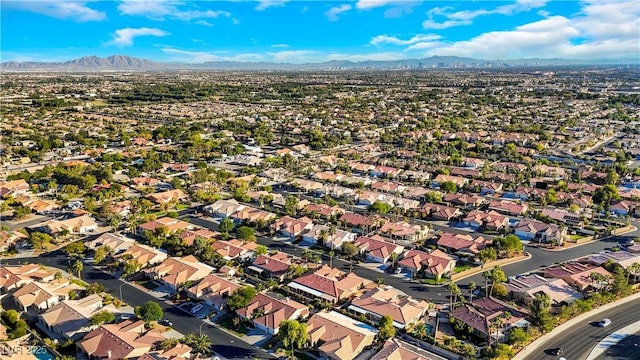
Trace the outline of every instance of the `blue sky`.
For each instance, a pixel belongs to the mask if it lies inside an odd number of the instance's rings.
[[[107,56],[115,54],[129,55],[159,61],[178,61],[196,63],[207,61],[268,61],[298,63],[334,60],[391,60],[451,55],[487,59],[557,58],[585,59],[606,58],[625,58],[640,61],[640,1],[591,0],[587,1],[514,0],[496,1],[440,1],[394,0],[325,1],[270,0],[266,1],[184,1],[162,0],[83,1],[1,0],[1,61],[62,61],[89,55]]]

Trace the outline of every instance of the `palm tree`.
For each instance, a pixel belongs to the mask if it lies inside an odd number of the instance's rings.
[[[475,282],[471,281],[468,285],[470,294],[470,300],[469,300],[471,304],[472,304],[474,292],[475,291],[477,287]]]
[[[80,280],[81,278],[81,272],[83,269],[83,263],[79,260],[75,260],[74,262],[69,265],[68,271],[71,273],[75,273]]]
[[[208,335],[202,335],[188,334],[183,340],[184,343],[192,348],[194,352],[204,355],[211,354],[212,343]]]
[[[459,295],[462,295],[458,286],[455,282],[451,281],[448,287],[451,293],[450,302],[451,300],[452,308],[457,303],[457,299]]]
[[[636,262],[629,266],[628,269],[627,269],[630,275],[633,275],[634,279],[634,283],[637,283],[637,278],[640,273],[640,263],[638,263]]]

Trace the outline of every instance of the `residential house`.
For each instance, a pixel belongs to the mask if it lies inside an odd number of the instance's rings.
[[[394,178],[396,177],[400,174],[402,170],[393,167],[383,166],[376,166],[371,170],[369,171],[369,175],[372,177],[381,178],[379,177],[390,178]]]
[[[155,187],[159,185],[160,185],[161,181],[160,180],[149,177],[138,177],[131,179],[131,180],[136,187]]]
[[[334,216],[340,216],[345,213],[344,209],[338,206],[331,206],[324,204],[312,204],[307,205],[304,209],[304,213],[308,215],[309,217],[313,218],[317,216],[324,219],[327,219]]]
[[[509,218],[498,213],[494,211],[485,212],[477,210],[473,210],[462,220],[465,225],[475,229],[482,228],[489,230],[495,231],[499,231],[507,227],[509,222]]]
[[[93,218],[86,214],[80,216],[74,217],[64,220],[57,220],[55,219],[49,220],[38,226],[38,228],[49,234],[55,235],[66,231],[70,234],[84,234],[88,232],[92,232],[97,229],[98,225]]]
[[[439,279],[452,273],[456,266],[456,259],[449,255],[437,249],[429,253],[418,250],[412,249],[405,253],[402,259],[398,261],[398,265],[410,273],[412,277],[422,273],[427,277]]]
[[[381,288],[377,287],[366,292],[359,297],[352,299],[351,303],[348,308],[348,310],[359,316],[364,315],[369,319],[377,323],[383,316],[388,315],[393,319],[393,325],[400,329],[404,329],[408,326],[416,323],[421,320],[429,308],[429,303],[423,300],[414,299],[406,295],[391,287]]]
[[[296,178],[291,181],[291,185],[297,189],[298,189],[305,193],[308,193],[320,190],[322,189],[324,185],[322,183],[310,180]]]
[[[312,175],[312,178],[316,180],[327,182],[333,182],[333,183],[341,181],[345,176],[346,175],[340,174],[336,174],[332,171],[324,171],[320,172],[317,172]]]
[[[189,246],[193,246],[195,239],[200,238],[207,240],[212,240],[216,238],[220,233],[206,229],[202,228],[196,228],[198,229],[188,230],[182,231],[177,237],[182,240],[185,244]]]
[[[553,267],[543,269],[543,277],[556,278],[561,279],[578,290],[584,292],[590,288],[599,289],[607,285],[605,284],[594,283],[590,275],[593,273],[597,273],[609,279],[613,279],[613,275],[602,267],[592,264],[573,261]]]
[[[224,309],[226,305],[226,299],[237,289],[242,285],[215,274],[209,274],[196,284],[186,290],[187,294],[189,298],[201,301],[219,311]]]
[[[229,200],[219,200],[212,204],[208,205],[203,208],[204,212],[218,218],[225,218],[229,217],[238,212],[244,209],[246,206],[239,203],[236,200],[233,199]]]
[[[583,227],[583,222],[580,215],[564,210],[559,209],[543,208],[540,213],[544,216],[556,221],[560,222],[577,227]]]
[[[391,338],[386,341],[381,349],[368,360],[421,360],[438,359],[442,357],[423,349],[412,345],[411,345],[396,338]]]
[[[480,236],[475,238],[468,234],[457,234],[444,232],[437,241],[437,245],[446,249],[454,253],[465,255],[473,256],[477,255],[479,251],[485,248],[491,241]]]
[[[390,204],[395,208],[402,210],[406,212],[415,210],[420,207],[420,202],[414,199],[410,199],[394,196],[386,198],[385,202]]]
[[[388,222],[383,225],[380,230],[380,233],[395,240],[403,240],[413,242],[419,241],[425,239],[428,235],[429,229],[428,227],[415,224],[410,224],[406,222],[402,221],[396,222]]]
[[[161,263],[151,268],[144,270],[144,272],[150,279],[159,280],[173,290],[178,290],[181,285],[198,281],[204,278],[215,270],[214,268],[206,264],[202,263],[193,255],[189,255],[181,258],[177,257],[170,257]]]
[[[581,293],[575,290],[566,282],[562,279],[550,278],[546,278],[536,274],[531,274],[512,278],[505,284],[509,292],[510,298],[523,303],[528,306],[531,306],[536,297],[536,295],[542,293],[548,296],[553,306],[567,305],[584,297]]]
[[[470,188],[479,193],[483,195],[493,195],[497,193],[501,193],[503,189],[503,185],[504,184],[490,181],[479,180],[475,179],[470,185]]]
[[[387,200],[388,196],[382,193],[376,192],[375,191],[363,190],[358,195],[358,204],[361,205],[365,205],[369,206],[375,202],[378,201],[383,202],[387,202]]]
[[[34,282],[27,283],[15,291],[12,295],[15,301],[16,305],[25,311],[30,307],[39,310],[43,310],[48,309],[61,301],[67,300],[71,291],[76,291],[84,289],[83,287],[72,283],[67,279],[57,279],[46,283]]]
[[[399,256],[404,250],[404,246],[392,243],[379,239],[362,236],[360,236],[353,242],[359,249],[360,253],[366,255],[367,260],[379,263],[386,263],[392,255],[392,252]]]
[[[290,255],[279,251],[271,254],[259,255],[253,262],[249,269],[257,273],[266,278],[270,278],[275,279],[281,282],[284,280],[292,263]]]
[[[258,245],[254,242],[244,242],[237,239],[233,239],[228,241],[220,240],[216,241],[211,245],[214,250],[219,254],[226,260],[228,261],[237,259],[244,260],[251,258],[255,254],[255,250]]]
[[[636,213],[640,208],[640,203],[635,201],[627,200],[623,200],[611,205],[609,209],[610,209],[611,213],[622,216],[632,215]]]
[[[47,269],[39,264],[24,264],[26,265],[14,266],[4,266],[0,267],[0,285],[5,292],[8,291],[13,290],[35,281],[45,283],[54,280],[55,276],[55,272]]]
[[[188,199],[188,197],[182,190],[178,189],[171,190],[157,193],[154,193],[147,195],[147,198],[157,204],[166,204],[173,201],[178,202]]]
[[[456,193],[452,194],[448,194],[444,195],[443,200],[448,203],[455,205],[468,210],[474,209],[479,207],[483,204],[485,200],[481,197],[473,194],[459,194]]]
[[[503,214],[515,216],[521,216],[525,214],[528,210],[528,205],[526,204],[518,203],[506,200],[492,200],[489,204],[489,210],[496,211]]]
[[[112,233],[103,233],[98,237],[92,240],[84,243],[86,247],[91,250],[96,250],[97,248],[104,247],[109,249],[115,254],[122,252],[136,244],[135,240],[124,236]]]
[[[514,234],[523,240],[535,240],[548,243],[555,242],[559,244],[563,243],[567,234],[567,229],[554,224],[549,224],[534,220],[529,219],[525,219],[518,222],[514,228]]]
[[[426,218],[432,218],[436,220],[443,220],[450,221],[461,217],[465,214],[458,208],[439,204],[425,203],[419,210],[422,216]]]
[[[604,251],[597,254],[594,254],[589,257],[590,262],[596,265],[602,265],[609,261],[625,269],[629,268],[629,267],[635,263],[640,263],[640,254],[636,253],[632,253],[625,251]]]
[[[147,352],[136,360],[189,360],[193,358],[192,354],[193,350],[192,348],[182,343],[178,343],[173,346],[165,350],[161,349],[155,351]]]
[[[468,181],[466,178],[457,176],[439,174],[433,179],[432,183],[432,187],[435,188],[439,188],[442,183],[447,182],[452,182],[457,185],[458,188],[462,188]]]
[[[268,211],[258,209],[250,207],[245,207],[245,208],[231,215],[230,218],[236,223],[244,223],[261,225],[265,225],[276,219],[277,215]]]
[[[81,340],[77,344],[78,349],[89,359],[127,359],[138,358],[148,352],[166,338],[162,334],[160,329],[156,329],[146,330],[144,321],[140,320],[127,320],[116,324],[105,324],[90,332]]]
[[[362,232],[367,233],[375,228],[377,224],[376,218],[365,216],[360,214],[352,213],[345,213],[339,218],[339,222],[345,225],[345,226],[353,229],[357,232],[362,233]]]
[[[529,326],[529,322],[526,320],[528,313],[524,310],[508,304],[493,298],[487,297],[474,300],[472,304],[466,304],[450,312],[450,317],[465,324],[471,328],[476,336],[486,339],[503,340],[509,330],[516,327],[525,328]],[[503,323],[499,327],[497,323]],[[510,316],[505,315],[509,312]]]
[[[163,217],[158,219],[154,220],[138,225],[137,231],[139,236],[145,236],[145,231],[152,233],[154,233],[158,230],[162,229],[166,229],[167,234],[172,234],[176,233],[180,231],[190,230],[195,228],[193,224],[177,219],[169,217]]]
[[[2,193],[2,196],[16,196],[25,194],[30,191],[30,187],[27,181],[23,179],[15,179],[17,180],[5,181],[0,181],[0,193]]]
[[[371,184],[371,189],[374,191],[380,191],[386,193],[401,193],[404,191],[404,187],[402,184],[389,181],[377,181]]]
[[[463,157],[464,166],[467,168],[476,169],[480,169],[484,166],[485,162],[485,160],[483,159],[467,157]]]
[[[366,287],[371,287],[376,286],[372,281],[362,278],[351,272],[347,273],[343,272],[338,269],[332,268],[326,265],[322,266],[313,272],[299,277],[286,285],[293,291],[311,299],[323,299],[331,303],[337,303],[347,299],[358,295],[360,291]]]
[[[277,335],[279,330],[280,322],[287,320],[307,319],[309,312],[309,307],[296,301],[273,294],[258,293],[250,302],[246,307],[235,310],[239,317],[250,321],[256,326],[256,328],[269,335]]]
[[[293,218],[289,216],[284,216],[276,221],[271,225],[271,229],[275,232],[279,232],[284,235],[289,237],[292,239],[302,235],[306,231],[310,230],[314,225],[312,220],[306,217],[303,217],[299,219]]]
[[[0,252],[8,251],[12,246],[19,246],[24,243],[28,241],[29,237],[23,233],[15,230],[11,231],[0,230]]]
[[[166,252],[160,249],[156,249],[146,245],[140,244],[135,244],[124,251],[117,255],[113,256],[120,261],[124,261],[128,259],[133,259],[139,264],[139,268],[142,268],[163,262],[168,256]]]
[[[322,357],[332,360],[353,360],[368,346],[373,345],[377,333],[376,329],[365,324],[345,316],[334,311],[329,312],[323,311],[315,314],[311,317],[307,323],[307,329],[310,345],[317,348]]]
[[[107,311],[116,314],[120,311],[113,305],[103,306],[102,297],[98,294],[93,294],[81,299],[75,300],[66,300],[57,304],[38,316],[40,326],[58,335],[67,340],[77,341],[87,333],[96,327],[90,324],[91,317],[102,311]]]
[[[37,197],[31,197],[24,195],[20,195],[15,198],[15,202],[19,203],[23,206],[29,208],[33,212],[40,214],[45,214],[51,212],[52,210],[59,209],[61,206],[54,201],[50,200],[44,200]]]

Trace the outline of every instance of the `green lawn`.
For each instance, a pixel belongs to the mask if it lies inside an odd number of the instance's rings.
[[[222,326],[231,331],[237,335],[241,337],[249,332],[249,329],[245,327],[242,323],[242,320],[240,323],[239,328],[235,328],[234,324],[233,323],[233,317],[235,317],[231,314],[228,314],[224,316],[217,320],[217,323],[221,326]]]
[[[442,284],[446,282],[446,279],[440,279],[438,282],[436,279],[432,279],[428,278],[429,279],[423,279],[420,281],[424,284],[433,285],[438,285]]]
[[[472,265],[466,264],[464,265],[460,265],[455,267],[454,273],[458,273],[469,269],[473,267]]]
[[[183,210],[188,209],[190,206],[187,204],[179,204],[176,206],[176,210],[180,211]]]
[[[157,287],[152,281],[148,280],[143,280],[139,281],[136,281],[136,284],[140,285],[147,289],[151,290],[155,290]]]
[[[584,236],[577,234],[572,234],[574,235],[570,235],[570,239],[576,241],[574,240],[578,240],[584,237]]]

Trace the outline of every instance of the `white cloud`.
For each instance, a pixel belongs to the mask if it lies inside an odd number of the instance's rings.
[[[326,12],[325,13],[325,14],[330,21],[335,21],[339,20],[339,15],[352,9],[352,6],[349,4],[343,4],[332,8]]]
[[[258,0],[258,4],[255,8],[255,10],[260,11],[266,10],[267,9],[271,7],[278,7],[286,5],[284,4],[289,0]]]
[[[115,31],[113,35],[113,39],[109,43],[110,45],[125,46],[132,46],[135,38],[141,36],[152,36],[161,37],[166,36],[171,34],[160,29],[154,28],[124,28]]]
[[[571,18],[556,16],[519,26],[512,30],[487,32],[468,40],[448,43],[442,43],[428,51],[423,55],[454,55],[489,59],[544,58],[565,58],[578,59],[605,58],[629,56],[640,56],[640,35],[637,30],[640,26],[640,10],[635,3],[628,2],[624,3],[600,4],[587,4],[580,13]]]
[[[263,55],[248,53],[229,56],[217,55],[216,53],[200,51],[190,51],[166,47],[161,49],[165,54],[174,55],[171,61],[174,61],[190,63],[200,63],[212,61],[260,61],[264,59]]]
[[[99,21],[107,19],[104,12],[95,10],[87,6],[88,1],[38,1],[24,0],[22,1],[16,1],[2,2],[2,6],[6,8],[11,8],[29,11],[48,16],[60,19],[70,19],[78,22]]]
[[[133,16],[142,16],[157,20],[161,20],[165,18],[169,18],[187,21],[195,19],[226,17],[230,17],[230,13],[225,11],[203,10],[183,10],[178,7],[185,4],[181,1],[169,0],[122,0],[118,7],[121,14]]]
[[[452,7],[436,7],[432,9],[427,13],[428,19],[423,22],[423,28],[428,29],[445,29],[458,26],[468,25],[472,24],[473,20],[478,17],[495,14],[509,16],[517,13],[529,11],[534,9],[544,7],[548,0],[518,0],[512,4],[502,5],[490,10],[485,9],[469,10],[464,10],[451,13]],[[437,21],[435,17],[444,17],[444,20]]]
[[[418,34],[407,40],[403,40],[398,38],[387,35],[380,35],[376,36],[370,40],[370,44],[373,45],[378,46],[382,44],[388,44],[399,45],[403,46],[410,45],[422,42],[437,40],[441,38],[441,36],[436,34]]]
[[[410,2],[415,3],[419,3],[420,1],[395,0],[359,0],[356,4],[357,9],[365,10],[380,7],[391,5],[404,5]]]
[[[209,22],[205,20],[199,20],[194,23],[200,25],[201,25],[209,27],[211,27],[214,25]]]
[[[290,46],[287,44],[273,44],[272,47],[277,48],[287,48]]]

